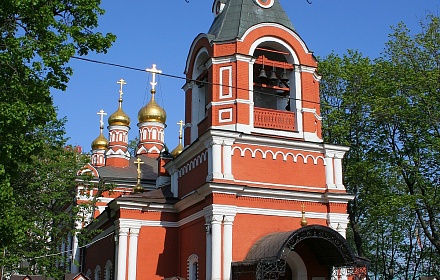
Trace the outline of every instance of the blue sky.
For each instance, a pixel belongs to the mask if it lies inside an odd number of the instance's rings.
[[[101,7],[107,11],[100,19],[100,25],[97,31],[114,33],[118,38],[107,54],[91,54],[86,58],[143,69],[150,68],[154,63],[163,73],[182,77],[189,48],[193,40],[198,34],[207,32],[214,18],[210,11],[213,0],[171,0],[142,0],[120,1],[103,1]],[[343,55],[349,49],[357,49],[365,55],[373,58],[380,55],[391,31],[390,26],[394,26],[401,21],[405,22],[413,34],[420,31],[419,21],[428,13],[439,14],[440,0],[312,0],[312,4],[308,4],[306,0],[275,0],[280,1],[297,32],[316,56],[325,56],[333,52]],[[119,84],[115,83],[121,78],[125,79],[123,109],[131,118],[129,139],[137,137],[137,112],[150,100],[150,85],[151,75],[146,72],[136,71],[86,62],[73,59],[70,64],[74,73],[65,92],[53,91],[54,102],[58,109],[58,117],[67,117],[66,131],[69,138],[69,144],[82,146],[85,152],[90,151],[90,144],[99,134],[99,117],[96,113],[102,109],[108,113],[104,121],[107,127],[107,117],[117,109]],[[184,118],[184,103],[183,80],[163,76],[159,76],[158,80],[156,101],[167,111],[167,127],[165,133],[165,141],[170,150],[174,149],[178,142],[178,121]],[[106,127],[104,135],[108,136]]]

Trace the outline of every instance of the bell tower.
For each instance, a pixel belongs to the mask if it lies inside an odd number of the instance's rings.
[[[284,232],[314,225],[328,226],[344,236],[348,221],[346,211],[348,201],[352,199],[346,192],[342,179],[342,158],[349,148],[322,143],[319,86],[320,77],[317,73],[317,61],[305,43],[297,33],[278,0],[214,0],[212,8],[214,19],[209,31],[198,35],[191,45],[185,66],[186,82],[183,88],[185,92],[185,116],[184,149],[165,165],[171,177],[171,193],[179,200],[179,209],[193,213],[203,208],[206,250],[189,247],[184,249],[205,256],[202,265],[205,279],[230,279],[232,261],[243,260],[258,238],[276,231]],[[254,228],[250,238],[249,227]]]
[[[321,142],[321,123],[319,103],[319,79],[316,59],[298,35],[278,1],[272,0],[241,0],[237,1],[215,0],[212,9],[215,19],[208,33],[199,35],[193,42],[188,57],[185,71],[188,82],[184,87],[186,94],[186,108],[192,108],[185,113],[187,126],[185,144],[189,145],[210,128],[250,134],[255,133],[272,135],[317,142]],[[256,14],[255,9],[261,11]]]

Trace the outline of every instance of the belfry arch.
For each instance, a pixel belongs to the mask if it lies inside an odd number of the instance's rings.
[[[301,96],[297,96],[300,92],[300,75],[295,73],[295,65],[299,65],[299,60],[291,46],[284,41],[275,37],[268,36],[257,39],[252,45],[249,54],[255,59],[249,70],[253,73],[250,87],[252,87],[254,106],[276,110],[295,111],[296,103],[291,104],[290,100],[297,100]]]

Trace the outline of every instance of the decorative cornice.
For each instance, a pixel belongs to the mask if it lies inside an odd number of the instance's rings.
[[[313,156],[315,155],[303,155],[303,154],[296,151],[296,153],[290,152],[277,151],[273,151],[268,149],[264,151],[261,149],[256,147],[253,149],[249,147],[242,148],[238,146],[234,146],[232,149],[232,155],[234,155],[234,150],[239,150],[240,152],[240,156],[243,157],[246,155],[246,151],[250,151],[251,153],[252,158],[254,158],[255,157],[257,153],[261,153],[263,159],[266,159],[269,154],[273,156],[270,158],[274,160],[278,157],[276,156],[282,155],[283,159],[283,161],[287,161],[288,157],[291,156],[293,160],[293,162],[297,162],[299,157],[303,158],[303,163],[306,164],[308,163],[308,159],[311,158],[313,162],[314,166],[318,164],[318,160],[321,159],[324,166],[326,164],[323,156],[319,155]]]

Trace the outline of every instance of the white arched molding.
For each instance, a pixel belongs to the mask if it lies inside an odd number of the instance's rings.
[[[287,264],[288,264],[292,271],[292,279],[297,279],[299,280],[304,279],[308,279],[307,276],[307,269],[304,262],[300,256],[294,251],[290,251],[286,260]]]
[[[287,132],[283,131],[279,132],[271,130],[275,135],[282,133],[283,136],[302,137],[303,131],[303,124],[301,115],[302,113],[302,89],[301,82],[300,67],[295,65],[299,65],[299,59],[292,47],[285,41],[273,36],[264,36],[253,42],[249,50],[248,55],[252,56],[258,46],[264,43],[272,43],[280,45],[283,48],[290,54],[286,58],[288,63],[294,65],[294,72],[293,81],[291,77],[290,85],[295,85],[290,87],[290,96],[295,102],[291,104],[296,115],[295,120],[295,130],[298,132]],[[249,79],[249,100],[253,102],[253,79]],[[250,120],[251,127],[254,127],[254,107],[253,103],[250,109]],[[254,77],[253,69],[254,60],[249,65],[249,77]],[[264,130],[253,128],[253,131],[264,133]],[[285,30],[292,33],[291,31]]]
[[[109,260],[107,260],[105,267],[105,278],[103,279],[107,280],[111,280],[113,279],[112,275],[113,271],[112,273],[113,266],[111,261]]]
[[[101,280],[101,267],[98,265],[97,265],[94,272],[94,280]]]
[[[187,268],[188,280],[195,280],[199,279],[198,274],[198,266],[199,268],[198,260],[198,256],[195,254],[191,254],[193,255],[190,255],[187,261]]]
[[[190,136],[192,144],[198,137],[198,123],[205,118],[205,87],[193,86],[191,90],[192,92],[191,117],[191,132]],[[191,79],[196,80],[202,72],[207,69],[210,67],[206,64],[209,57],[208,50],[204,47],[198,51],[193,62],[193,71],[191,74]]]

